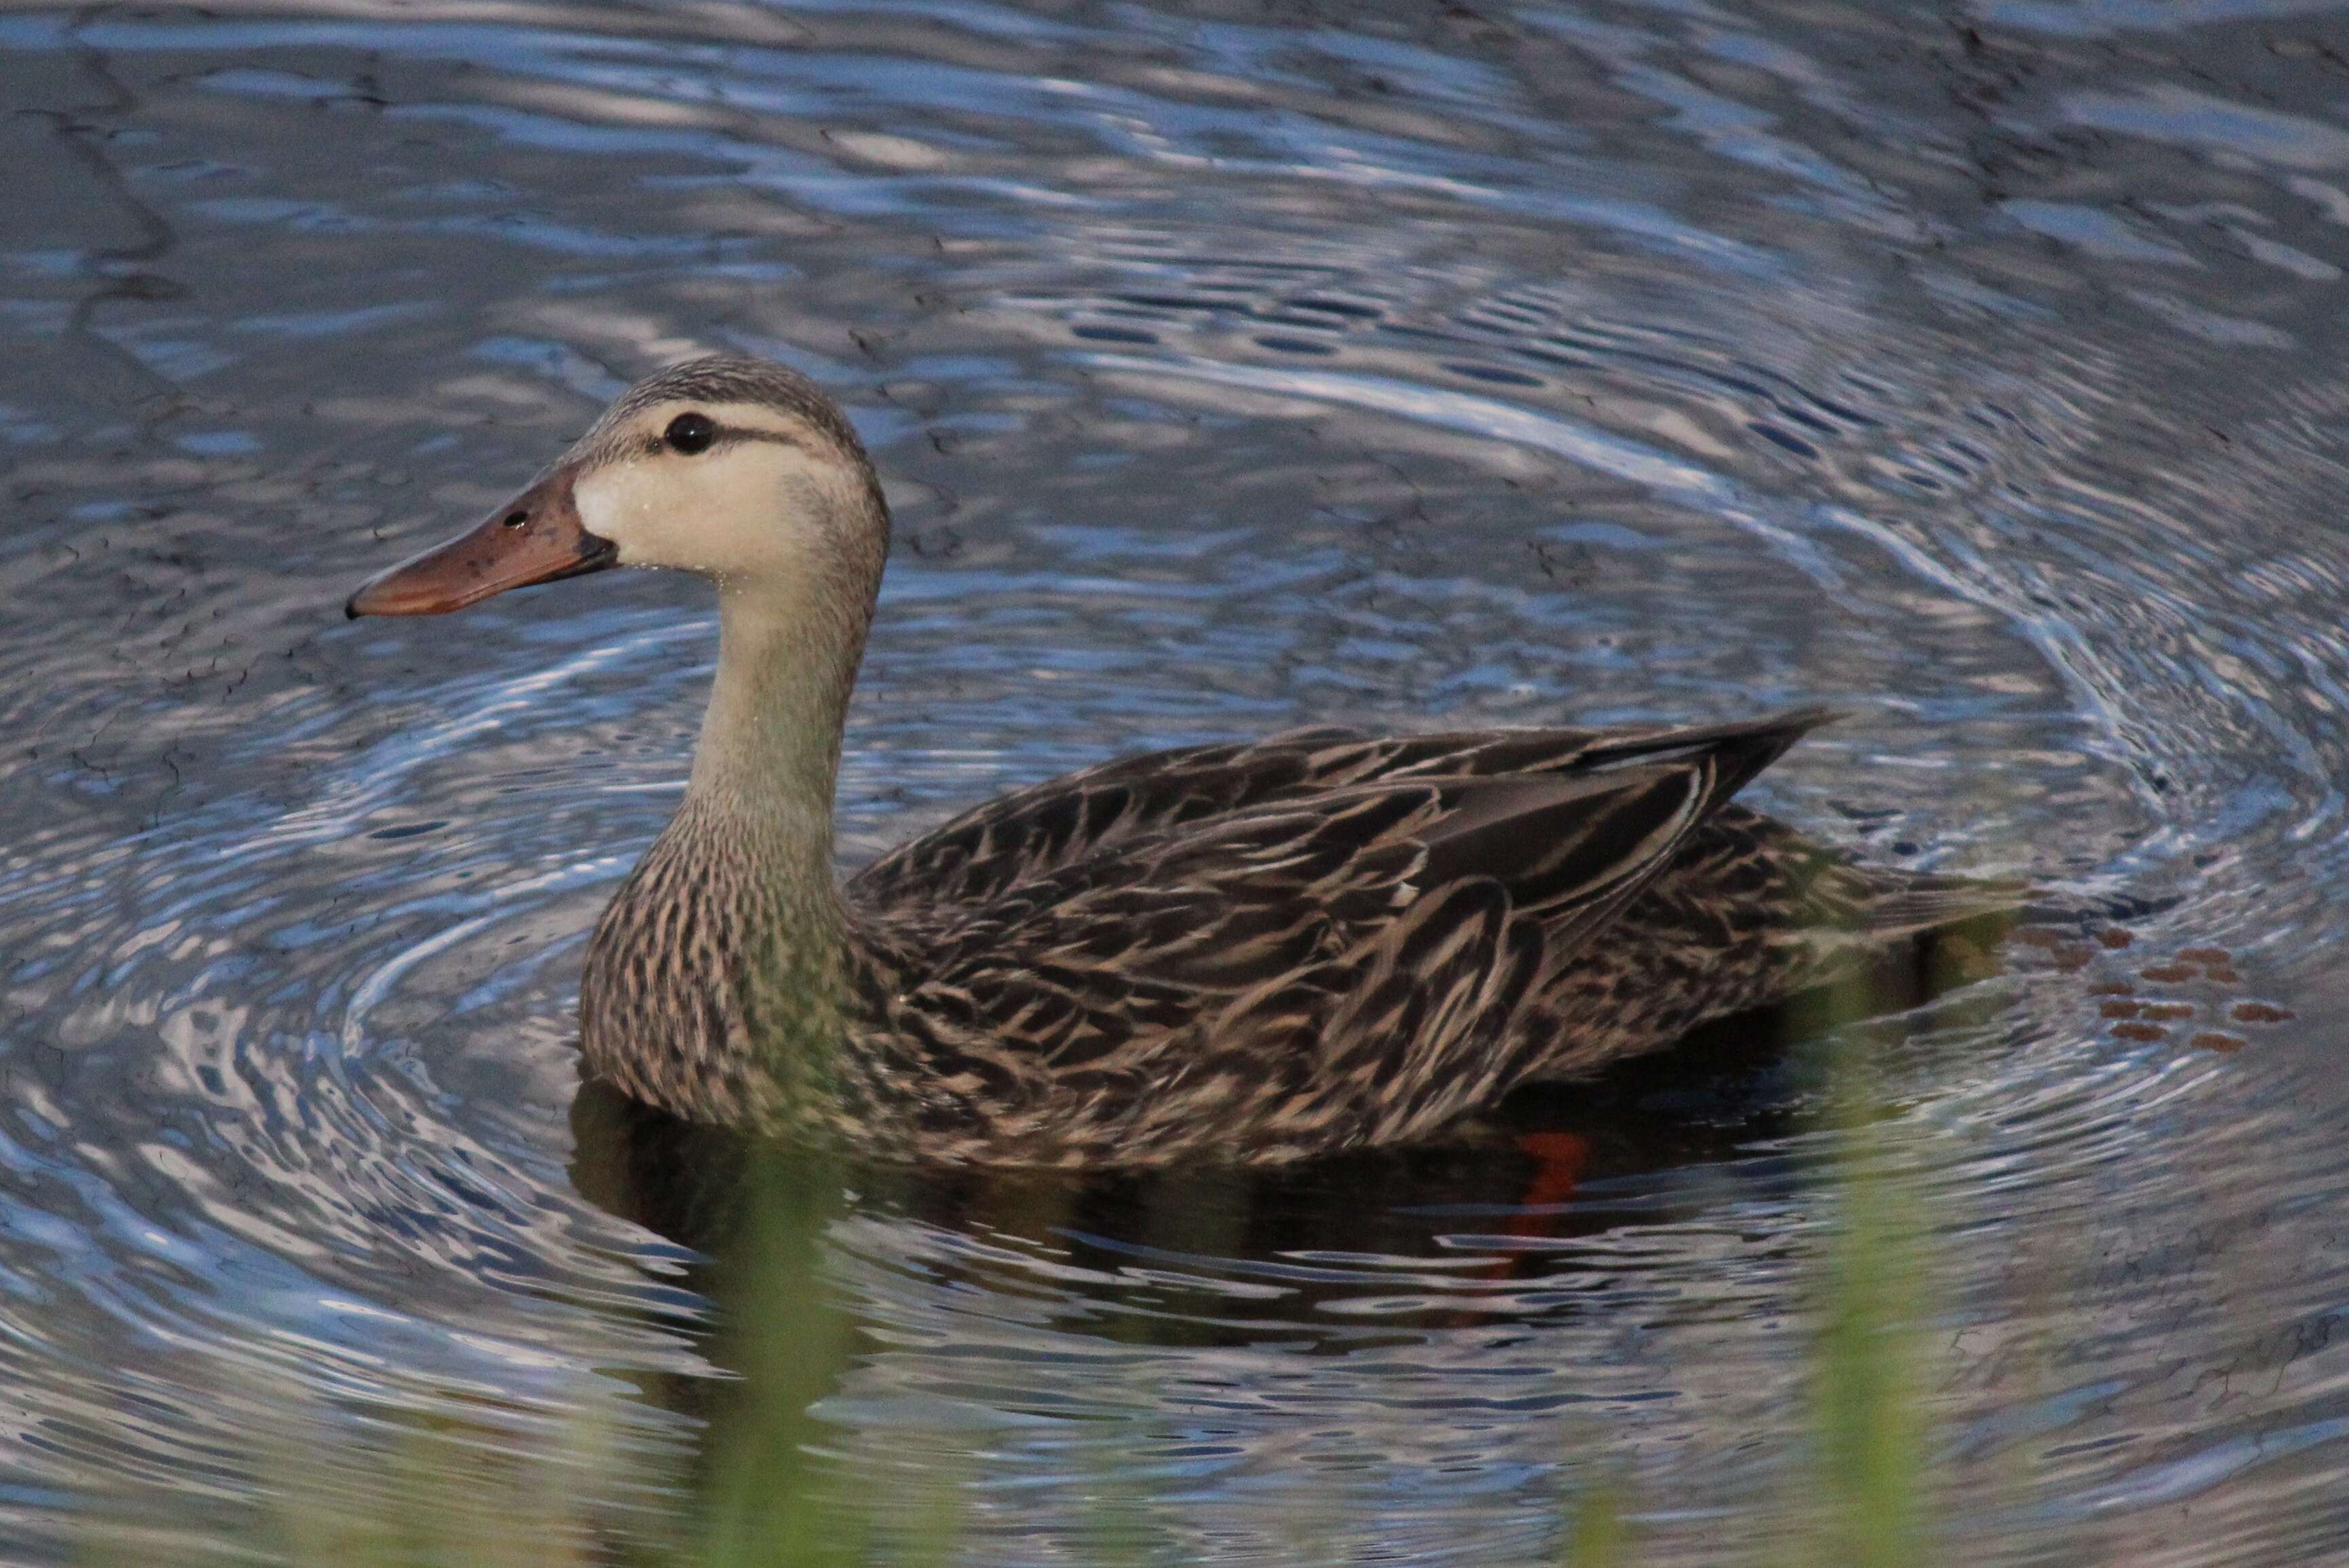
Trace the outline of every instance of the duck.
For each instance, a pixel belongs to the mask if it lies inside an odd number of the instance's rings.
[[[1837,985],[1885,952],[2012,907],[2012,888],[1864,863],[1738,802],[1738,791],[1834,713],[1819,707],[1687,726],[1441,729],[1392,735],[1325,727],[1120,758],[984,802],[843,877],[834,866],[833,805],[847,715],[888,554],[892,519],[874,465],[842,408],[803,374],[758,358],[714,355],[671,366],[626,390],[555,463],[470,531],[380,573],[348,598],[349,616],[443,614],[511,590],[622,567],[690,571],[716,585],[718,665],[680,806],[615,893],[589,942],[578,1002],[582,1073],[683,1121],[837,1143],[892,1161],[1064,1168],[1276,1163],[1437,1140],[1529,1082],[1580,1079],[1717,1020]]]

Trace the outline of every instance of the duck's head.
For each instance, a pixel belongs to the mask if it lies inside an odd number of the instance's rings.
[[[622,396],[556,465],[470,531],[370,579],[347,603],[347,614],[440,614],[512,589],[622,565],[691,570],[761,598],[870,607],[887,545],[888,518],[873,469],[858,438],[837,407],[808,378],[781,366],[742,357],[711,356],[683,363],[647,378]]]

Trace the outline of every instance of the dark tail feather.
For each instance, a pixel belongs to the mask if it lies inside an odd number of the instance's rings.
[[[1666,758],[1687,753],[1710,753],[1721,770],[1714,799],[1726,801],[1811,731],[1848,716],[1841,711],[1820,707],[1790,711],[1756,720],[1665,730],[1595,746],[1586,754],[1588,762],[1600,765]]]

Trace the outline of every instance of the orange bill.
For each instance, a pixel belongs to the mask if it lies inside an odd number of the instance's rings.
[[[573,491],[574,469],[564,468],[549,474],[469,532],[392,567],[362,585],[346,603],[347,616],[437,614],[457,610],[508,590],[594,572],[616,564],[616,546],[586,531],[579,517]]]

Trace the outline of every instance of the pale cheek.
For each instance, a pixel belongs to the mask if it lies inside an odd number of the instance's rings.
[[[621,565],[714,571],[723,563],[713,558],[713,541],[706,537],[706,504],[690,476],[664,471],[666,465],[636,464],[603,471],[579,482],[574,494],[583,526],[591,533],[614,542]]]
[[[724,578],[763,579],[804,575],[818,542],[800,520],[826,516],[835,503],[832,476],[814,470],[804,455],[792,449],[759,443],[699,459],[626,462],[581,478],[574,492],[581,521],[588,531],[615,543],[621,565],[680,568]]]
[[[641,526],[645,512],[636,497],[630,494],[629,471],[625,469],[608,469],[582,478],[574,486],[574,500],[582,525],[590,533],[616,545],[617,558],[622,564],[645,564]]]

